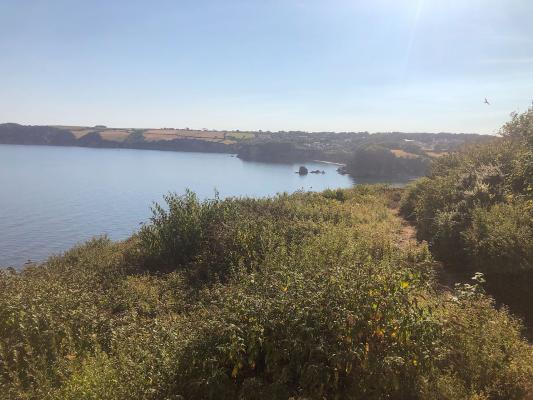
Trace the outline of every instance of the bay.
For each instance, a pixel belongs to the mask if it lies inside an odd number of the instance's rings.
[[[38,146],[0,145],[0,265],[19,267],[29,260],[42,261],[52,254],[61,252],[96,235],[107,235],[114,240],[124,239],[136,231],[151,215],[150,208],[153,202],[163,202],[162,196],[169,192],[183,193],[188,188],[196,192],[201,199],[212,198],[217,190],[222,198],[233,196],[263,197],[296,190],[319,191],[329,188],[346,188],[355,184],[349,176],[337,174],[337,165],[317,162],[304,163],[309,170],[324,170],[326,174],[309,174],[303,177],[295,173],[301,164],[274,164],[243,161],[233,155],[225,154],[173,152],[142,150]]]

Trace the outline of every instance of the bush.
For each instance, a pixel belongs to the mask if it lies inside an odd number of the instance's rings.
[[[522,202],[515,203],[500,203],[488,208],[479,207],[474,209],[472,213],[472,221],[470,227],[464,233],[465,243],[468,253],[472,255],[472,263],[475,269],[506,274],[519,273],[523,271],[533,269],[533,218],[533,208]]]
[[[533,389],[532,383],[533,369],[531,346],[521,339],[521,327],[519,321],[512,317],[505,309],[495,310],[492,301],[483,295],[465,295],[464,291],[451,300],[446,301],[446,307],[439,308],[439,318],[443,324],[440,343],[443,356],[437,363],[437,373],[427,383],[428,392],[425,399],[527,399]]]
[[[185,266],[196,259],[204,248],[210,246],[210,240],[223,223],[225,210],[223,202],[217,198],[201,202],[193,192],[187,190],[185,195],[180,196],[173,194],[163,196],[168,206],[168,211],[158,204],[155,204],[152,210],[153,214],[150,224],[143,226],[139,234],[141,245],[141,250],[146,259],[147,267],[157,266],[159,268],[174,269]]]
[[[107,238],[99,238],[71,250],[61,257],[53,257],[43,266],[29,267],[19,274],[8,271],[0,271],[0,389],[7,394],[30,392],[40,399],[50,386],[59,383],[71,370],[72,360],[91,353],[97,348],[108,349],[113,322],[111,316],[114,300],[111,294],[114,287],[119,284],[122,273],[123,252],[126,246],[112,243]]]

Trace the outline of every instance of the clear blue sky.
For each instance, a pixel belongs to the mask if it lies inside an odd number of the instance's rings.
[[[363,1],[221,0],[216,1],[56,0],[1,0],[0,7],[0,121],[36,124],[108,125],[118,127],[183,127],[227,129],[373,131],[441,131],[494,133],[513,111],[525,111],[533,98],[533,0],[367,0]],[[493,105],[482,104],[486,96]]]

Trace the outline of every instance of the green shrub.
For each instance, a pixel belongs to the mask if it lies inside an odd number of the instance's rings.
[[[42,395],[50,385],[59,383],[69,372],[72,360],[80,356],[92,353],[97,347],[108,348],[112,326],[111,312],[114,300],[110,294],[112,289],[120,280],[125,245],[111,243],[107,238],[90,240],[87,244],[74,248],[61,257],[53,257],[43,266],[29,267],[19,274],[7,271],[0,271],[0,386],[6,393],[31,392]]]
[[[405,187],[401,196],[399,207],[400,212],[407,220],[412,221],[416,220],[417,212],[417,204],[420,198],[424,191],[426,185],[424,184],[430,179],[426,178],[421,178],[417,180],[410,183]]]
[[[147,258],[146,262],[149,267],[155,266],[173,269],[182,267],[195,260],[203,249],[208,246],[211,238],[222,225],[225,211],[223,202],[217,198],[201,202],[193,192],[187,190],[184,195],[180,196],[173,194],[166,195],[164,198],[168,206],[168,211],[158,204],[153,205],[153,215],[149,224],[142,227],[139,236],[143,255]]]
[[[529,297],[525,286],[517,291],[515,274],[524,274],[524,282],[529,282],[526,276],[532,265],[533,187],[533,109],[520,115],[513,113],[512,120],[502,127],[501,136],[488,143],[467,147],[458,152],[441,158],[434,162],[429,177],[419,180],[407,188],[403,196],[401,214],[415,223],[419,238],[427,241],[436,258],[464,274],[480,271],[487,274],[488,287],[492,294],[497,295],[497,300],[506,302],[526,317],[529,326],[533,329],[533,308],[523,314],[525,308],[515,296],[522,292],[524,305]],[[506,291],[505,282],[509,283]]]
[[[465,244],[468,252],[473,258],[472,262],[476,269],[489,272],[508,273],[518,273],[525,270],[533,269],[533,208],[522,202],[508,204],[504,203],[496,204],[488,209],[481,207],[475,208],[472,213],[472,221],[470,227],[464,233]]]
[[[439,344],[443,357],[436,361],[435,374],[427,382],[427,391],[422,398],[428,399],[528,399],[533,389],[533,352],[531,346],[521,338],[521,324],[504,309],[495,310],[492,301],[483,295],[465,296],[460,294],[451,300],[445,300],[446,307],[436,307],[443,327]]]
[[[340,201],[344,201],[345,199],[345,192],[341,189],[334,190],[328,189],[327,189],[323,192],[323,196],[327,198],[336,200]]]

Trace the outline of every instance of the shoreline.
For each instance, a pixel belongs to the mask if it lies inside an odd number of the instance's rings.
[[[319,163],[335,165],[340,166],[346,166],[346,164],[344,163],[334,162],[330,161],[318,160],[312,160],[312,162],[316,162]]]

